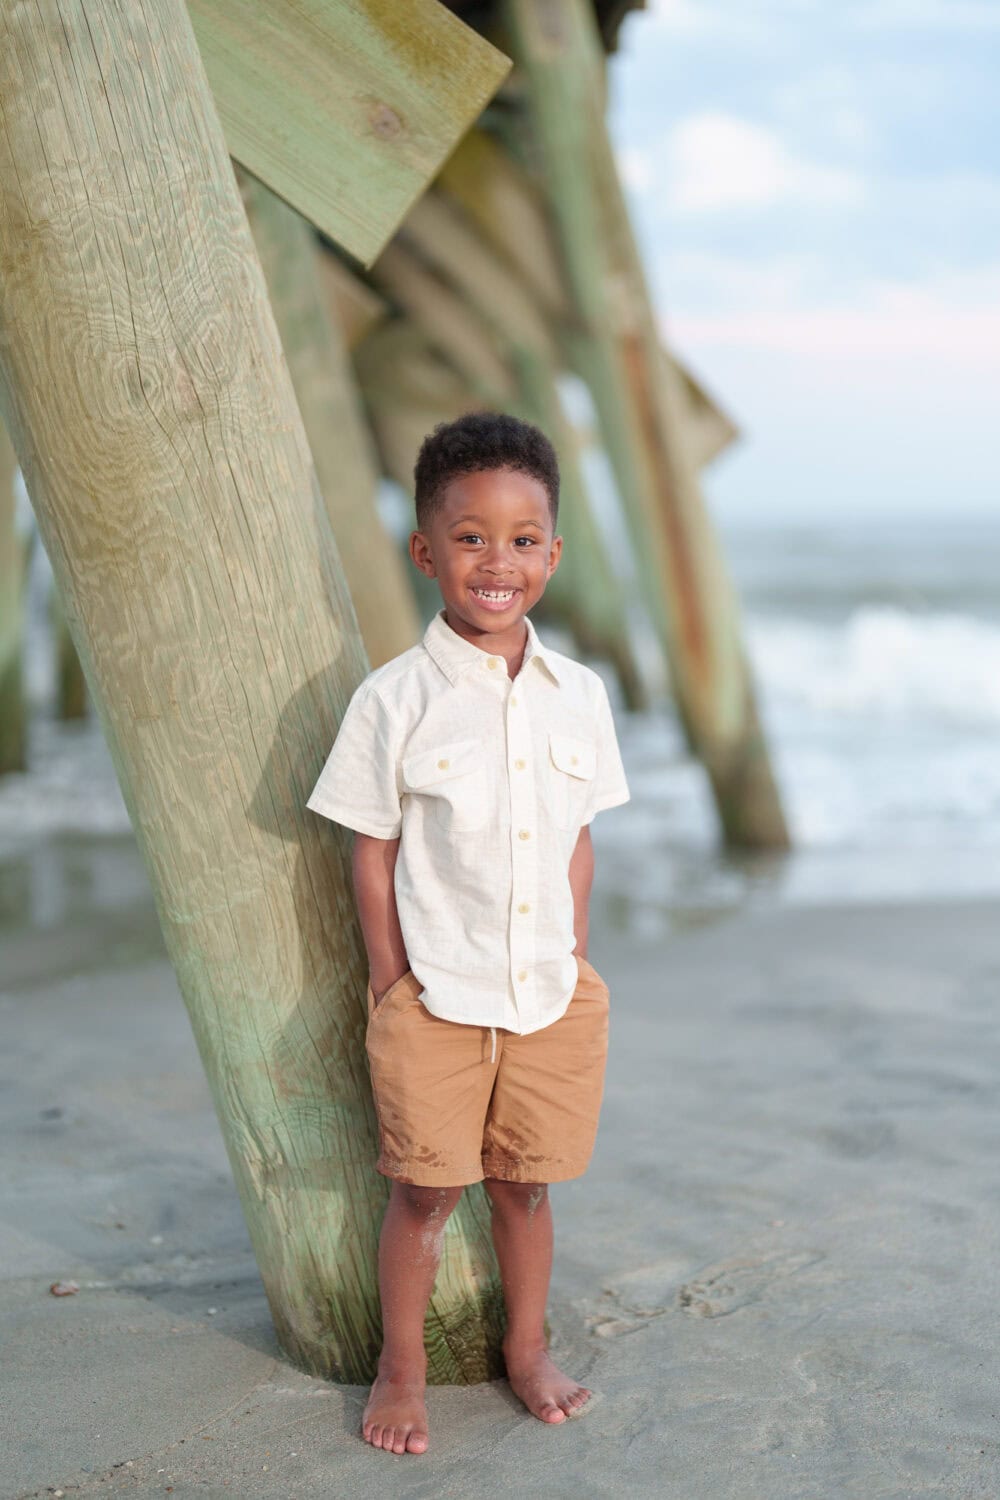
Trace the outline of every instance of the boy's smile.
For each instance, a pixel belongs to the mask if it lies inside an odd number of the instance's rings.
[[[410,555],[421,571],[437,580],[444,601],[446,621],[455,632],[487,651],[513,659],[526,643],[524,617],[541,597],[561,554],[562,538],[554,536],[548,494],[543,482],[516,469],[474,471],[449,481],[441,505],[433,515],[427,532],[413,531],[410,538]]]

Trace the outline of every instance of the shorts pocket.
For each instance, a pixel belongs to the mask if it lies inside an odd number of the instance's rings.
[[[594,983],[601,989],[607,998],[610,994],[609,987],[594,966],[584,957],[576,955],[578,964],[579,980]]]
[[[413,976],[412,970],[408,968],[386,991],[377,1002],[369,979],[367,992],[368,1010],[368,1020],[370,1025],[374,1017],[382,1013],[398,988],[408,979]]]
[[[549,781],[551,789],[551,810],[554,821],[561,828],[571,829],[582,825],[589,801],[591,786],[596,773],[596,747],[590,740],[553,731],[549,735]]]
[[[404,791],[427,799],[429,810],[453,832],[475,831],[485,826],[489,816],[489,790],[485,749],[481,742],[471,738],[441,744],[405,757],[401,764]]]

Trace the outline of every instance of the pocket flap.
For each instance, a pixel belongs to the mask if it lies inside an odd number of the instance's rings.
[[[481,744],[472,738],[451,742],[404,757],[401,764],[404,787],[409,790],[420,790],[455,777],[467,774],[483,765],[483,750]]]
[[[592,779],[596,772],[596,747],[589,741],[562,733],[550,732],[549,737],[550,754],[554,765],[560,770],[582,779]]]

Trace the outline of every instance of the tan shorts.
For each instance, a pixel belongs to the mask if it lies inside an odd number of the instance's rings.
[[[491,1178],[517,1182],[551,1183],[581,1176],[592,1155],[603,1091],[608,1036],[609,988],[588,960],[578,958],[579,981],[565,1014],[550,1025],[525,1036],[496,1027],[495,1059],[491,1062],[491,1029],[434,1017],[418,999],[422,986],[410,969],[393,984],[377,1005],[369,979],[366,1043],[380,1136],[379,1173],[398,1181],[423,1186],[460,1186]]]

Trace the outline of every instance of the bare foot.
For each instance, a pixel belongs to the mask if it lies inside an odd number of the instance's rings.
[[[548,1423],[559,1423],[576,1414],[585,1406],[592,1393],[562,1372],[543,1348],[534,1351],[505,1354],[507,1373],[511,1388],[537,1418]]]
[[[364,1438],[374,1447],[400,1454],[405,1452],[424,1453],[428,1446],[428,1423],[424,1397],[425,1381],[422,1373],[384,1373],[380,1372],[373,1383],[363,1416],[362,1429]]]

